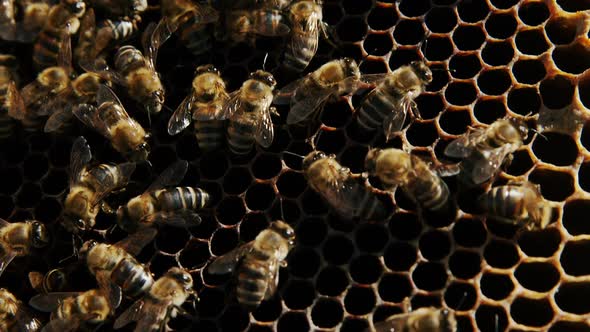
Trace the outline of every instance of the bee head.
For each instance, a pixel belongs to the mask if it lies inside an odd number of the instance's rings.
[[[139,162],[140,161],[146,161],[151,151],[151,149],[148,143],[144,141],[138,145],[137,145],[135,149],[130,152],[127,156],[127,158],[131,161]]]
[[[360,77],[360,70],[358,65],[355,60],[351,58],[346,57],[341,60],[342,68],[344,73],[344,77]]]
[[[31,232],[31,238],[33,247],[37,248],[41,248],[47,246],[49,242],[49,235],[45,225],[37,221],[33,221],[31,227],[32,227]]]
[[[528,136],[528,127],[525,122],[517,119],[508,119],[510,120],[505,120],[499,123],[497,130],[497,134],[500,139],[504,142],[511,143],[524,141]]]
[[[415,73],[421,80],[427,84],[432,82],[433,78],[431,69],[428,67],[424,61],[413,61],[410,65],[412,69]]]
[[[86,7],[84,1],[76,0],[65,0],[64,3],[67,7],[70,12],[79,17],[83,15],[85,11]]]
[[[366,157],[365,162],[365,167],[366,171],[370,174],[374,174],[376,171],[376,161],[378,157],[381,152],[381,149],[376,148],[372,148],[374,149],[369,150]]]
[[[442,309],[440,313],[440,320],[439,324],[440,328],[440,331],[445,332],[455,332],[457,328],[457,326],[454,314],[449,311],[448,309]]]
[[[132,0],[131,3],[131,11],[134,13],[138,13],[142,12],[146,10],[148,6],[148,4],[146,0]]]
[[[77,234],[85,231],[92,228],[94,222],[90,220],[88,222],[79,216],[74,214],[64,214],[63,219],[63,225],[66,230],[72,233]]]
[[[89,240],[85,242],[84,242],[78,253],[80,259],[85,259],[87,256],[89,251],[93,248],[99,243],[94,240]]]
[[[275,87],[277,83],[275,79],[272,74],[263,70],[257,70],[249,75],[249,79],[255,80],[267,85],[273,88]]]
[[[290,246],[294,246],[295,242],[295,234],[293,229],[290,225],[283,221],[279,220],[275,221],[270,224],[270,229],[272,230],[288,241]]]
[[[311,165],[317,161],[322,159],[329,158],[324,152],[320,151],[313,151],[307,155],[303,160],[302,166],[303,170],[308,170]]]
[[[147,111],[152,114],[155,114],[160,112],[164,103],[164,99],[165,93],[163,89],[158,89],[151,93],[150,97],[147,101],[146,106]]]
[[[212,64],[208,64],[206,65],[202,65],[196,68],[195,72],[195,76],[196,76],[207,73],[212,73],[218,75],[220,75],[220,73],[218,69],[214,66]]]
[[[166,272],[166,276],[167,276],[178,281],[186,290],[189,290],[193,285],[193,281],[192,277],[189,273],[182,269],[177,267],[172,267]]]

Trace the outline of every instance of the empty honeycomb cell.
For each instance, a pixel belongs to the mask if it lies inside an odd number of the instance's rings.
[[[580,0],[582,1],[574,0],[557,0],[557,4],[564,10],[570,12],[574,12],[588,10],[590,9],[590,1],[586,0]]]
[[[542,196],[546,199],[554,201],[563,201],[574,193],[574,179],[571,174],[557,171],[542,169],[535,169],[529,176],[529,181],[536,183],[540,185]]]
[[[508,318],[506,312],[503,307],[488,305],[480,305],[476,311],[475,318],[477,326],[481,332],[490,332],[505,331],[508,324]]]
[[[252,315],[256,321],[261,322],[273,322],[277,320],[281,315],[282,311],[281,299],[276,296],[269,299],[262,302],[256,309],[252,314]],[[248,330],[251,331],[251,329]]]
[[[52,146],[53,140],[52,135],[45,133],[36,132],[32,134],[32,135],[28,137],[28,141],[30,148],[32,151],[36,151],[43,152]]]
[[[390,269],[394,271],[407,271],[416,263],[417,257],[417,250],[412,244],[404,242],[394,242],[387,248],[383,256],[384,262],[386,266]]]
[[[402,309],[401,308],[397,306],[387,305],[383,305],[381,306],[377,306],[374,311],[373,314],[373,322],[377,323],[378,322],[383,321],[392,316],[398,314],[403,313]]]
[[[578,199],[567,202],[563,208],[563,216],[562,221],[565,228],[570,234],[575,235],[590,234],[590,226],[586,221],[585,223],[586,218],[590,212],[590,201],[583,199]]]
[[[323,256],[326,261],[332,264],[339,265],[347,263],[350,259],[352,255],[354,250],[354,246],[351,240],[344,236],[340,235],[337,235],[330,237],[324,242],[323,247]]]
[[[453,229],[453,236],[455,243],[461,246],[466,247],[479,247],[484,244],[487,236],[487,234],[483,223],[480,219],[462,218],[455,222]]]
[[[350,264],[350,274],[353,280],[360,284],[365,284],[369,285],[376,282],[380,277],[383,271],[383,267],[380,260],[377,256],[369,255],[362,255],[353,259]]]
[[[396,43],[403,45],[415,45],[419,43],[423,40],[425,31],[423,26],[420,20],[412,19],[403,19],[397,23],[393,32],[393,36]]]
[[[224,192],[228,194],[240,194],[246,190],[251,183],[252,179],[250,173],[247,168],[241,167],[232,167],[228,172],[223,179],[223,184]]]
[[[469,105],[475,101],[477,97],[477,88],[473,82],[451,82],[448,86],[445,91],[445,96],[448,103],[459,106],[464,106]]]
[[[337,296],[341,294],[348,286],[349,282],[346,271],[341,268],[333,266],[327,266],[322,269],[319,273],[316,279],[315,284],[317,290],[320,294],[328,296]]]
[[[238,305],[231,305],[225,310],[218,321],[223,332],[238,331],[243,331],[248,327],[249,323],[249,318],[248,311],[242,307]]]
[[[289,268],[290,274],[303,278],[310,278],[316,274],[320,266],[320,258],[318,254],[315,250],[308,248],[294,248],[290,253],[288,257]]]
[[[186,244],[189,238],[189,235],[185,228],[166,227],[160,229],[157,236],[155,240],[155,244],[157,249],[165,253],[171,254],[175,254],[179,252]]]
[[[0,181],[0,192],[6,194],[12,194],[16,192],[22,184],[23,180],[21,173],[18,168],[5,168],[0,171],[0,177],[3,181]]]
[[[181,251],[178,259],[181,266],[187,269],[191,269],[202,268],[207,262],[210,257],[209,250],[207,242],[191,240],[184,247]]]
[[[2,147],[0,156],[9,164],[15,164],[19,163],[24,160],[24,159],[28,153],[29,149],[25,142],[14,141],[12,142],[3,144]],[[70,150],[61,148],[56,150],[54,146],[50,151],[50,160],[51,158],[51,152],[55,153],[56,164],[63,165],[67,165],[69,162],[70,154]]]
[[[452,56],[454,50],[453,43],[450,38],[446,37],[436,37],[432,36],[427,39],[427,46],[423,50],[424,57],[430,61],[442,61],[446,60]]]
[[[569,79],[561,75],[557,75],[552,77],[547,78],[541,82],[540,90],[544,105],[552,109],[559,109],[565,107],[571,102],[574,92],[574,85]]]
[[[308,188],[303,194],[301,202],[302,204],[303,212],[307,214],[313,215],[317,214],[326,213],[329,209],[327,204],[320,195],[310,188]]]
[[[479,121],[486,124],[490,124],[506,115],[506,107],[504,103],[501,99],[491,98],[481,98],[476,101],[473,111],[475,118]]]
[[[423,94],[416,98],[415,101],[418,109],[422,118],[426,120],[435,118],[439,114],[444,110],[444,101],[440,94]]]
[[[441,127],[445,132],[454,135],[464,134],[467,130],[467,126],[471,125],[471,117],[469,111],[450,111],[446,110],[448,111],[443,112],[439,119],[439,123]]]
[[[532,327],[541,327],[546,325],[554,318],[554,312],[550,302],[547,298],[537,299],[522,297],[517,297],[512,303],[510,309],[510,313],[515,322]]]
[[[447,33],[452,31],[456,27],[457,23],[457,17],[455,12],[452,8],[448,7],[435,7],[426,14],[425,19],[425,23],[429,30],[434,33]]]
[[[449,268],[451,272],[455,277],[465,279],[469,279],[477,275],[481,270],[481,264],[482,266],[481,258],[478,253],[464,250],[457,250],[450,256],[449,261]]]
[[[269,222],[265,214],[261,213],[250,213],[245,215],[239,226],[240,234],[240,240],[244,242],[248,242],[256,238],[258,234],[268,227]]]
[[[171,266],[176,266],[178,265],[174,257],[169,255],[165,255],[161,253],[154,255],[154,257],[150,260],[150,264],[149,268],[151,272],[155,275],[161,275],[165,273]]]
[[[556,45],[569,44],[574,40],[577,34],[578,26],[578,21],[569,19],[563,16],[554,15],[545,25],[545,30],[546,34],[551,42]]]
[[[203,178],[212,180],[220,178],[224,175],[228,168],[228,163],[227,159],[225,155],[221,153],[211,153],[207,154],[200,158],[199,169],[200,173]]]
[[[410,280],[407,275],[401,274],[384,274],[379,283],[378,290],[380,298],[384,301],[393,302],[399,303],[411,295],[413,290],[412,284]]]
[[[441,296],[437,294],[435,295],[431,293],[418,293],[412,297],[411,302],[411,307],[414,308],[429,307],[433,307],[437,308],[442,306],[442,301]]]
[[[382,5],[377,4],[377,5],[373,7],[367,18],[367,22],[369,26],[374,30],[386,30],[394,26],[397,22],[399,17],[397,12],[394,6]]]
[[[56,219],[60,216],[62,209],[61,205],[56,199],[47,197],[41,200],[35,209],[35,219],[45,222],[49,222]],[[0,204],[2,201],[0,199]]]
[[[210,246],[211,253],[217,256],[220,256],[226,253],[235,248],[238,244],[238,236],[236,230],[232,228],[219,228],[212,236]]]
[[[288,171],[281,174],[278,179],[276,185],[278,190],[281,195],[286,197],[293,198],[298,197],[305,189],[307,185],[303,175],[304,174],[297,172]]]
[[[354,286],[349,288],[345,297],[344,298],[344,305],[346,310],[349,314],[356,315],[362,315],[370,313],[373,309],[376,303],[376,296],[372,288],[368,287],[358,287]]]
[[[23,183],[16,197],[16,204],[21,208],[27,208],[34,207],[38,203],[42,196],[42,191],[39,185],[35,183]]]
[[[572,276],[583,276],[590,275],[590,264],[581,264],[576,260],[580,257],[589,257],[590,253],[590,240],[581,240],[577,241],[567,241],[561,254],[560,261],[562,267],[565,273]]]
[[[517,32],[515,39],[515,44],[519,51],[524,54],[531,55],[540,55],[549,49],[550,46],[546,38],[542,28],[536,29],[524,30]]]
[[[329,127],[340,128],[344,126],[352,116],[350,109],[347,102],[343,99],[336,102],[328,103],[324,106],[322,111],[320,115],[320,119],[321,123]]]
[[[292,310],[302,310],[310,306],[313,302],[316,294],[315,292],[314,285],[310,282],[306,280],[289,280],[282,292],[282,299],[284,300],[287,307]],[[278,316],[270,320],[275,321],[278,317]]]
[[[216,210],[216,214],[218,219],[222,224],[230,226],[238,223],[243,217],[246,212],[243,201],[240,197],[236,196],[226,196],[219,204]]]
[[[340,302],[330,299],[325,298],[321,298],[315,303],[313,308],[311,312],[311,317],[314,324],[315,325],[321,328],[330,328],[334,327],[339,324],[342,320],[344,313],[344,311]]]
[[[376,253],[381,252],[387,243],[388,239],[387,230],[384,224],[373,224],[367,223],[362,225],[356,230],[355,235],[355,242],[358,249],[365,252],[372,253]]]
[[[560,279],[560,274],[556,267],[550,263],[540,262],[523,262],[515,269],[515,277],[522,286],[528,289],[539,292],[547,292],[557,285]]]
[[[525,87],[521,88],[512,88],[508,94],[507,104],[511,111],[518,114],[523,115],[536,114],[539,110],[542,102],[541,97],[539,93],[536,88],[532,87]]]
[[[12,197],[4,195],[0,195],[0,218],[7,219],[12,212],[15,206]]]
[[[420,56],[415,49],[397,49],[392,52],[390,56],[389,63],[390,68],[395,69],[408,64],[416,60],[420,60]]]
[[[416,121],[411,124],[406,133],[407,138],[410,143],[414,146],[431,146],[438,137],[438,133],[436,129],[435,125],[433,121],[425,122],[427,121]]]
[[[323,220],[318,218],[306,218],[297,225],[296,232],[297,243],[300,244],[313,246],[318,245],[326,238],[327,230],[327,226]]]
[[[507,269],[517,264],[520,258],[516,247],[513,242],[502,240],[492,240],[486,245],[484,252],[484,258],[489,265],[494,267]]]
[[[359,17],[347,17],[337,26],[337,33],[341,41],[346,41],[353,42],[362,40],[366,36],[367,32],[367,27],[363,19]]]
[[[512,14],[508,13],[492,13],[487,19],[485,25],[485,29],[488,35],[495,38],[500,39],[506,39],[513,36],[516,31],[517,25],[518,24],[516,18]]]
[[[337,25],[342,18],[344,14],[343,8],[339,5],[341,4],[335,2],[333,3],[325,2],[327,3],[323,3],[323,21],[330,25]]]
[[[518,15],[522,22],[530,26],[534,26],[539,25],[546,21],[550,17],[550,13],[549,9],[545,3],[541,2],[528,2],[530,3],[525,3],[519,7],[518,11]]]
[[[68,186],[68,176],[66,172],[61,170],[56,169],[49,172],[47,176],[43,179],[41,185],[44,193],[51,195],[57,195],[63,192]]]
[[[247,330],[250,332],[269,332],[274,331],[273,327],[268,325],[259,325],[256,323],[251,323]],[[197,331],[201,331],[203,329],[196,329]],[[264,324],[266,323],[262,323],[260,324]]]
[[[506,65],[511,62],[514,56],[514,51],[511,41],[487,41],[481,53],[482,59],[485,63],[491,66],[502,66]]]
[[[403,240],[411,240],[417,237],[421,233],[422,229],[422,225],[419,220],[417,215],[412,213],[396,213],[392,218],[389,224],[389,227],[391,235],[398,239]]]
[[[346,332],[363,331],[369,328],[369,324],[366,320],[362,319],[353,318],[347,317],[343,322],[340,328],[340,332]]]
[[[480,59],[476,53],[459,53],[452,56],[449,62],[449,69],[453,77],[461,79],[466,79],[474,77],[481,69],[482,65]]]
[[[392,35],[386,32],[384,33],[374,33],[370,34],[364,39],[363,43],[363,47],[369,54],[377,56],[382,56],[392,51],[393,45]]]
[[[444,295],[445,303],[451,308],[455,310],[470,310],[474,306],[477,299],[477,292],[473,285],[468,283],[456,282],[452,282],[447,288]]]
[[[431,65],[430,68],[432,72],[432,76],[433,78],[431,82],[426,86],[426,91],[438,93],[442,89],[449,83],[450,79],[449,70],[443,65]]]
[[[217,288],[205,287],[200,290],[198,294],[199,298],[198,305],[198,311],[200,316],[205,317],[213,317],[221,313],[225,306],[225,298],[226,294],[221,290]]]
[[[412,273],[412,279],[417,287],[422,290],[429,291],[439,290],[444,288],[448,277],[446,269],[443,264],[428,262],[423,263],[419,263],[415,269]]]
[[[346,139],[345,134],[343,130],[336,130],[334,131],[323,131],[317,140],[318,140],[317,145],[317,149],[324,152],[328,154],[338,154],[346,144]]]
[[[361,173],[365,171],[364,160],[369,148],[363,145],[350,145],[344,150],[340,156],[340,163],[346,167],[347,167],[354,173]]]
[[[551,257],[559,248],[561,241],[561,234],[555,229],[550,228],[542,231],[530,232],[524,232],[519,236],[518,243],[521,250],[529,257]]]
[[[449,236],[448,232],[444,231],[436,230],[432,230],[434,231],[425,232],[421,237],[419,241],[419,247],[421,255],[426,259],[430,261],[439,260],[445,257],[449,254],[451,245]]]
[[[269,184],[262,183],[258,183],[249,187],[249,189],[247,190],[245,198],[246,204],[250,210],[263,210],[267,209],[271,205],[275,198],[275,193],[273,187]]]
[[[282,332],[289,332],[308,331],[310,327],[307,317],[305,312],[288,312],[283,315],[280,318],[277,325],[277,331]]]
[[[578,181],[580,186],[584,191],[589,192],[590,192],[590,163],[583,163],[580,167],[578,171]]]
[[[541,81],[546,75],[546,71],[544,65],[541,61],[535,60],[519,60],[512,66],[512,72],[516,79],[519,83],[528,84],[535,84]]]
[[[563,282],[560,286],[555,295],[555,300],[559,308],[567,312],[580,315],[590,313],[590,283],[586,282]]]
[[[553,61],[558,68],[568,73],[576,74],[580,74],[590,68],[590,46],[577,42],[569,45],[557,46],[552,53]]]
[[[480,281],[480,285],[482,294],[491,299],[496,300],[501,300],[507,298],[511,294],[515,287],[513,282],[509,275],[504,274],[494,273],[489,272],[483,274]]]
[[[25,177],[31,180],[37,180],[44,176],[47,172],[49,167],[46,157],[42,155],[35,154],[30,156],[24,161],[23,168],[23,172]]]
[[[430,1],[426,0],[402,0],[398,6],[400,12],[404,15],[410,17],[415,17],[422,16],[430,10]]]
[[[590,327],[587,323],[583,322],[563,321],[556,321],[551,327],[548,331],[551,332],[586,332],[590,331]]]
[[[484,93],[490,95],[501,95],[505,93],[512,85],[512,81],[509,72],[504,69],[499,69],[495,70],[489,70],[481,72],[477,80],[477,84],[480,90]]]
[[[374,61],[370,60],[366,59],[368,60],[363,61],[359,66],[360,71],[364,74],[378,74],[383,73],[388,71],[387,65],[388,64],[381,59],[379,59]],[[391,52],[391,48],[387,52],[387,53]],[[349,116],[344,119],[349,120]],[[342,102],[341,105],[343,105]]]
[[[474,0],[472,1],[459,1],[457,5],[457,11],[461,20],[465,22],[469,22],[472,23],[481,21],[489,15],[490,9],[486,0]]]

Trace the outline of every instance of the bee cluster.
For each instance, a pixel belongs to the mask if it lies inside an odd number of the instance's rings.
[[[0,140],[0,211],[1,225],[0,330],[66,330],[77,327],[103,330],[159,328],[166,324],[177,330],[278,331],[396,329],[450,331],[589,331],[588,275],[584,259],[590,252],[583,215],[589,208],[588,137],[585,112],[590,108],[589,58],[590,10],[585,2],[524,0],[416,1],[303,1],[267,0],[209,1],[163,0],[159,2],[99,0],[7,1],[0,6]]]

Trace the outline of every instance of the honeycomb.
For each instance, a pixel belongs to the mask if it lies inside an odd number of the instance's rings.
[[[275,126],[275,141],[269,149],[258,148],[248,156],[235,158],[225,150],[203,155],[191,130],[172,138],[166,132],[169,109],[151,123],[153,135],[151,160],[153,167],[139,165],[128,188],[112,198],[119,204],[143,191],[155,176],[177,159],[189,160],[190,166],[182,185],[197,185],[213,194],[213,207],[202,212],[203,224],[191,230],[164,228],[139,257],[158,278],[171,266],[181,266],[192,273],[200,301],[185,304],[186,313],[169,322],[177,330],[220,331],[360,331],[403,309],[402,301],[409,296],[413,308],[426,306],[447,307],[456,312],[460,331],[590,331],[590,223],[583,220],[590,212],[590,124],[583,125],[590,107],[590,2],[586,0],[417,0],[389,1],[324,1],[324,21],[333,27],[334,46],[323,41],[307,72],[332,59],[348,55],[361,62],[362,73],[385,73],[411,61],[425,59],[433,70],[434,80],[416,101],[423,119],[412,122],[401,135],[386,143],[381,134],[368,138],[357,133],[351,125],[353,110],[343,101],[327,104],[320,122],[337,130],[322,133],[317,148],[337,155],[338,160],[354,172],[361,172],[368,147],[407,147],[439,164],[451,162],[442,154],[448,143],[475,125],[488,124],[505,116],[521,118],[535,116],[544,132],[529,139],[497,182],[523,177],[540,185],[543,197],[557,207],[556,220],[545,230],[520,233],[475,214],[469,198],[473,193],[453,196],[459,207],[456,215],[444,217],[423,215],[399,192],[390,198],[397,204],[390,219],[380,223],[353,223],[340,219],[307,184],[301,172],[301,160],[282,151],[304,154],[311,151],[304,129],[284,125],[288,109],[279,109],[282,118]],[[97,161],[121,160],[102,137],[83,128],[73,128],[66,135],[20,132],[0,150],[0,217],[17,222],[32,217],[46,223],[57,239],[48,250],[12,262],[0,282],[26,302],[34,293],[24,277],[29,270],[47,271],[72,253],[71,238],[57,226],[66,189],[70,145],[78,134],[87,137]],[[274,219],[283,218],[296,228],[297,244],[288,258],[288,268],[281,269],[278,295],[250,313],[236,304],[232,278],[209,275],[205,268],[209,261],[252,239]],[[213,52],[201,58],[192,57],[173,36],[161,49],[157,64],[167,90],[167,105],[174,110],[189,90],[194,66],[212,61],[221,70],[230,90],[238,88],[249,72],[260,68],[268,52],[267,70],[274,70],[281,61],[278,41],[259,39],[255,45],[215,45]],[[30,65],[31,45],[1,44],[0,51],[23,54],[20,70],[25,82],[35,77]],[[70,287],[79,290],[96,286],[83,267],[75,268]],[[134,104],[122,98],[130,113],[147,125],[147,119]],[[114,221],[109,215],[99,215],[97,229],[108,229]],[[125,237],[121,230],[107,234],[109,243]],[[453,193],[458,190],[455,178],[445,178]],[[294,77],[277,75],[280,87]],[[143,21],[158,20],[157,14],[147,13]],[[352,98],[357,106],[363,95]],[[108,322],[99,329],[110,330]]]

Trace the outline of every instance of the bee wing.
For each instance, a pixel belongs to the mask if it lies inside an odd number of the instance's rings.
[[[26,109],[23,96],[18,90],[15,81],[8,82],[7,91],[7,98],[10,106],[8,110],[8,115],[13,118],[19,120],[24,120],[26,113]]]
[[[168,17],[164,17],[158,22],[157,26],[153,21],[146,29],[142,39],[143,46],[144,50],[144,54],[147,60],[148,66],[155,72],[155,67],[157,56],[158,50],[161,46],[170,36],[174,31],[173,26],[169,22]]]
[[[80,292],[52,292],[54,293],[40,294],[36,295],[29,300],[29,305],[35,309],[42,312],[52,312],[57,309],[60,303],[66,299],[71,297],[75,297],[81,294]]]
[[[496,172],[499,168],[503,162],[506,156],[512,149],[512,144],[506,144],[502,146],[497,148],[490,151],[484,151],[485,157],[480,159],[481,161],[477,163],[473,166],[472,179],[476,185],[484,182],[491,178]]]
[[[468,156],[473,150],[476,144],[484,138],[485,130],[483,129],[475,129],[475,130],[452,141],[445,149],[444,154],[447,156],[455,158],[464,158]]]
[[[103,178],[99,186],[96,188],[94,196],[90,203],[92,206],[96,206],[98,204],[102,201],[104,197],[114,190],[121,187],[125,186],[128,182],[130,178],[136,167],[136,164],[132,162],[128,162],[120,164],[116,166],[120,172],[116,178],[111,177],[107,177]]]
[[[130,323],[135,322],[141,319],[142,314],[144,314],[142,309],[145,303],[144,299],[140,299],[135,302],[118,317],[115,321],[113,325],[113,329],[119,329],[129,324]],[[150,329],[146,329],[146,331],[148,330]]]
[[[187,95],[175,111],[171,117],[168,123],[168,133],[171,135],[175,135],[179,133],[183,130],[190,125],[193,117],[192,111],[192,107],[194,98],[191,92],[189,95]]]
[[[153,326],[158,326],[158,331],[166,332],[166,319],[168,315],[173,304],[171,300],[167,301],[163,301],[159,303],[147,302],[143,305],[143,307],[141,311],[142,315],[138,321],[136,326],[135,331],[139,332],[142,331],[148,331],[153,330]]]
[[[173,186],[179,183],[184,177],[188,169],[188,162],[184,160],[178,160],[162,172],[147,189],[146,192],[150,192],[159,189],[170,186]]]
[[[208,266],[209,273],[214,274],[223,274],[232,272],[237,264],[241,258],[252,250],[254,244],[254,240],[250,242],[242,245],[219,257]]]
[[[13,251],[6,251],[4,248],[4,252],[0,258],[0,277],[6,268],[12,261],[17,255],[17,253]]]
[[[296,93],[298,88],[302,85],[305,80],[309,79],[310,74],[309,74],[297,80],[293,81],[282,88],[275,94],[273,101],[274,104],[281,105],[285,105],[290,103],[292,98]]]
[[[95,275],[99,288],[108,300],[111,308],[113,310],[119,307],[122,299],[122,288],[112,282],[110,276],[111,272],[104,270],[99,270]]]
[[[73,315],[75,316],[65,319],[53,319],[50,321],[43,327],[42,332],[70,332],[77,331],[82,321],[78,315]]]
[[[268,105],[264,105],[264,110],[263,108],[262,114],[258,121],[256,130],[255,135],[256,140],[262,147],[267,148],[272,144],[274,137],[274,130],[270,112],[269,108],[271,101],[269,99]]]
[[[406,116],[407,112],[406,110],[391,110],[387,117],[384,119],[383,126],[384,131],[387,141],[397,132],[401,131],[402,128],[405,121]]]
[[[275,293],[278,287],[279,275],[279,261],[275,259],[270,262],[269,267],[269,271],[270,277],[264,298],[266,300],[270,299]]]
[[[237,90],[229,94],[229,97],[223,108],[222,113],[222,117],[223,119],[227,119],[231,117],[240,107],[241,105],[240,94],[241,90]]]
[[[390,317],[385,320],[374,324],[375,332],[390,332],[405,331],[408,321],[411,317],[411,313],[403,313],[401,314],[397,314]]]
[[[287,117],[287,124],[289,125],[298,123],[306,119],[325,103],[328,98],[337,90],[338,85],[326,88],[314,90],[309,92],[309,95],[304,98],[298,100],[294,99],[295,95],[291,99],[291,107]]]
[[[62,32],[62,37],[58,54],[57,61],[58,66],[62,67],[69,74],[73,71],[72,62],[72,57],[71,38],[70,34],[65,30],[63,34]]]
[[[17,326],[19,329],[19,331],[28,332],[35,332],[41,330],[42,326],[38,319],[34,318],[31,312],[26,307],[21,304],[19,304],[17,311],[16,318]]]
[[[248,25],[245,31],[239,31],[245,33],[250,32],[265,36],[273,37],[274,36],[284,36],[288,34],[291,30],[289,26],[282,22],[276,22],[269,24],[268,20],[282,20],[282,17],[279,11],[275,10],[259,10],[252,14],[259,17],[254,17],[254,24]]]
[[[53,108],[56,109],[49,117],[45,124],[44,128],[44,132],[49,133],[57,131],[61,129],[64,124],[69,122],[72,120],[73,116],[71,105],[66,105],[63,107]]]
[[[185,209],[174,211],[166,211],[154,213],[143,217],[139,224],[147,223],[148,224],[156,223],[156,224],[182,228],[185,227],[194,227],[199,225],[202,220],[200,216],[195,212],[191,210]]]
[[[125,238],[116,243],[114,245],[123,249],[133,256],[137,256],[141,252],[145,246],[153,240],[157,234],[157,230],[149,227],[140,228],[137,232],[130,234]]]
[[[361,75],[360,81],[363,83],[368,84],[374,87],[375,86],[382,82],[384,78],[385,78],[390,74],[384,73],[378,73],[376,74],[365,74]]]
[[[92,155],[91,150],[86,140],[83,136],[79,136],[74,142],[72,146],[70,160],[70,175],[69,182],[70,186],[76,183],[79,179],[82,172],[86,166],[92,159]]]

